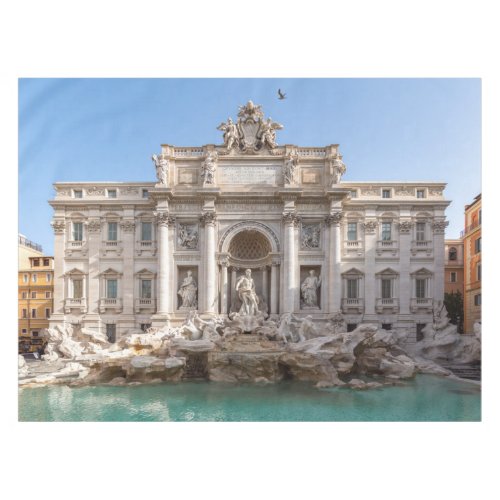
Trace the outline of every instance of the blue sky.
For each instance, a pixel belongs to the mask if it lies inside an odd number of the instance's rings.
[[[285,126],[277,135],[277,143],[316,146],[338,143],[348,170],[343,180],[362,181],[368,180],[441,181],[449,183],[444,195],[453,202],[446,212],[450,222],[447,238],[458,237],[463,225],[463,209],[481,190],[481,83],[479,79],[213,79],[19,79],[19,231],[42,246],[46,254],[53,254],[52,209],[46,202],[54,196],[52,182],[60,181],[155,181],[155,176],[151,156],[165,143],[181,146],[196,146],[222,142],[222,134],[215,128],[230,116],[235,118],[239,106],[250,100],[263,106],[264,113]],[[287,93],[287,100],[279,101],[276,94],[278,87]]]

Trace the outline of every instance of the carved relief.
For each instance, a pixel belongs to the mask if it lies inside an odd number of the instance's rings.
[[[304,249],[316,249],[320,247],[321,224],[302,224],[301,243],[301,247]]]
[[[120,224],[121,230],[125,232],[133,232],[135,229],[135,222],[132,220],[124,220],[120,222]]]
[[[53,220],[51,223],[51,225],[55,234],[61,234],[65,232],[65,229],[66,225],[64,220]]]
[[[402,196],[413,196],[415,191],[410,188],[404,187],[398,187],[396,188],[395,189],[395,195]]]
[[[361,195],[370,196],[376,196],[380,194],[380,190],[378,188],[371,186],[367,187],[361,188]]]
[[[198,249],[199,234],[198,233],[198,224],[179,224],[177,230],[177,238],[178,246],[183,249],[188,250],[194,250]]]
[[[443,192],[443,188],[429,188],[428,192],[429,196],[442,196]]]
[[[399,231],[401,233],[409,233],[414,225],[413,222],[409,221],[400,221],[398,225]]]
[[[100,232],[101,228],[101,220],[99,219],[92,219],[87,222],[87,229],[89,233],[95,233]]]
[[[128,186],[121,189],[120,188],[121,193],[125,195],[130,194],[139,194],[139,189],[135,187],[131,186]]]
[[[100,187],[94,186],[96,187],[87,188],[86,192],[88,196],[104,196],[105,192],[105,188],[104,187]]]
[[[362,225],[366,234],[371,234],[375,233],[378,226],[378,222],[374,220],[369,220],[363,223],[362,224]]]

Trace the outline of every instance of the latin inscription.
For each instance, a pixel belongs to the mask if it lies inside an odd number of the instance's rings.
[[[250,184],[275,185],[280,182],[281,170],[281,166],[276,165],[272,166],[244,165],[246,166],[219,166],[219,184]]]

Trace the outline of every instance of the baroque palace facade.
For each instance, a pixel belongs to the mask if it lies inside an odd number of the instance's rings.
[[[275,133],[283,126],[264,117],[261,107],[249,102],[238,112],[238,120],[220,124],[225,144],[196,147],[161,146],[161,153],[153,157],[158,182],[55,183],[56,196],[50,203],[54,209],[55,257],[54,311],[50,320],[51,326],[64,323],[99,329],[113,340],[131,329],[182,323],[190,311],[197,310],[202,317],[232,314],[242,307],[236,287],[249,268],[262,313],[277,320],[283,312],[324,322],[341,312],[350,330],[362,322],[376,323],[385,328],[409,330],[411,342],[423,326],[431,321],[434,301],[443,299],[445,210],[449,203],[443,196],[444,182],[346,182],[340,180],[346,170],[338,145],[322,147],[277,146]]]

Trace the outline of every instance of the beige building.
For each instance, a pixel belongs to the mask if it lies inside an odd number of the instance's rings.
[[[29,240],[23,235],[19,234],[18,237],[18,269],[30,269],[30,264],[29,257],[42,257],[43,253],[41,245],[35,243]]]
[[[445,240],[445,287],[444,289],[445,293],[459,292],[464,296],[464,245],[461,239]]]

